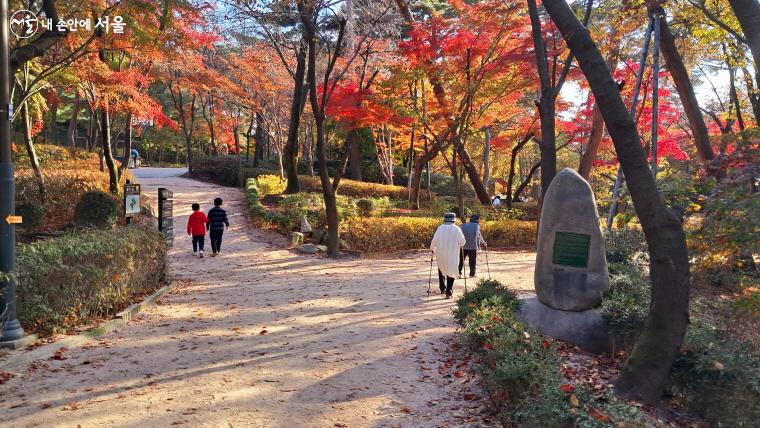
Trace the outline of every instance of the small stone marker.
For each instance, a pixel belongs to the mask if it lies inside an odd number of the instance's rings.
[[[308,233],[312,232],[312,228],[308,221],[307,217],[303,214],[300,219],[300,232],[303,233]]]
[[[291,232],[290,234],[291,246],[299,246],[303,244],[304,242],[304,234],[299,232]]]
[[[551,183],[544,198],[538,235],[537,252],[534,280],[538,300],[551,308],[568,311],[582,311],[593,308],[601,303],[602,297],[609,289],[609,277],[605,255],[603,238],[594,195],[588,182],[573,170],[566,168],[557,174]]]

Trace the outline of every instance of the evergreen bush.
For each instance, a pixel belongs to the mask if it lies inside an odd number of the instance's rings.
[[[121,212],[121,208],[119,202],[113,195],[100,191],[94,190],[84,193],[75,208],[74,220],[77,225],[92,227],[111,227],[115,225],[119,218]]]
[[[166,265],[166,245],[161,234],[156,230],[135,226],[104,230],[79,231],[31,244],[21,244],[18,248],[18,312],[19,320],[27,331],[43,335],[67,331],[94,318],[112,315],[130,304],[137,297],[157,289],[164,282]]]

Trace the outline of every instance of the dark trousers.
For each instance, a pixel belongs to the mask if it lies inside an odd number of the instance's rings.
[[[224,230],[215,230],[211,229],[210,232],[210,239],[212,250],[215,254],[219,252],[221,247]]]
[[[439,282],[439,287],[442,293],[444,292],[448,293],[452,293],[455,278],[446,276],[446,278],[440,270],[438,270]]]
[[[197,236],[194,235],[192,238],[193,250],[193,252],[202,251],[204,250],[205,240],[205,235],[201,235]]]
[[[476,268],[477,250],[470,250],[464,249],[460,254],[459,271],[460,275],[462,274],[464,265],[464,258],[469,258],[469,273],[470,277],[475,276]]]

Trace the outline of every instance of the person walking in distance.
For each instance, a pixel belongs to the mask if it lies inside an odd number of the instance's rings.
[[[204,257],[205,236],[208,219],[204,213],[200,211],[200,206],[197,202],[191,205],[193,212],[190,216],[187,223],[187,234],[192,236],[193,255],[199,254],[200,259]]]
[[[207,228],[209,232],[212,250],[212,257],[216,257],[220,251],[224,230],[229,227],[227,215],[225,210],[221,208],[223,201],[220,197],[214,200],[214,207],[208,213],[208,219]]]
[[[455,225],[456,215],[453,213],[445,213],[443,224],[438,227],[432,239],[430,249],[434,253],[437,262],[439,279],[439,287],[442,294],[445,294],[447,299],[451,298],[453,291],[453,286],[457,272],[460,251],[466,241],[461,229]]]
[[[466,242],[460,255],[458,270],[460,277],[463,274],[464,262],[465,257],[469,260],[469,277],[475,277],[476,273],[476,262],[478,249],[487,245],[482,236],[479,221],[479,217],[476,215],[471,215],[470,222],[460,226],[464,236],[465,236]]]

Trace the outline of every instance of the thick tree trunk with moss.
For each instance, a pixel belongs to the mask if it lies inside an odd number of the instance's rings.
[[[652,285],[652,295],[649,313],[634,349],[626,362],[616,383],[616,393],[622,397],[655,403],[659,401],[669,376],[672,365],[682,343],[688,323],[689,287],[689,266],[684,232],[678,219],[666,206],[658,191],[653,177],[633,119],[627,109],[599,50],[587,30],[579,21],[565,0],[544,0],[544,5],[576,57],[598,103],[621,164],[636,211],[646,236],[650,257],[650,274]]]

